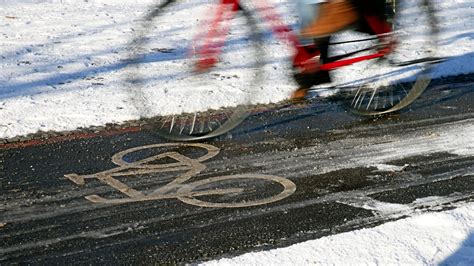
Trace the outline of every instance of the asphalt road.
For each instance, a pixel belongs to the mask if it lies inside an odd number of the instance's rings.
[[[422,212],[448,209],[474,199],[474,103],[473,76],[465,76],[449,80],[438,81],[410,108],[399,113],[381,118],[363,118],[347,113],[337,99],[315,99],[307,105],[263,110],[252,116],[234,131],[218,139],[198,144],[173,144],[159,138],[150,130],[127,129],[110,132],[100,132],[1,145],[0,163],[5,176],[0,179],[0,263],[121,263],[195,262],[257,250],[269,249],[346,231],[369,227]]]

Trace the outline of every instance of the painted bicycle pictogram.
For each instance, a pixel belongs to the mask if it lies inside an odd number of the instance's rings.
[[[247,207],[271,203],[281,200],[293,194],[296,190],[296,185],[291,181],[285,178],[271,175],[249,174],[242,174],[223,176],[218,176],[187,183],[186,182],[206,169],[203,162],[216,156],[220,150],[216,147],[210,145],[195,143],[170,143],[150,145],[128,149],[112,156],[112,162],[118,166],[110,170],[88,175],[68,174],[64,176],[78,185],[85,185],[86,180],[96,179],[122,193],[128,197],[109,199],[95,194],[84,197],[92,203],[119,204],[143,201],[170,199],[175,198],[185,203],[202,207],[229,208]],[[117,179],[121,177],[135,177],[166,172],[185,172],[180,174],[172,181],[148,193],[137,190]],[[165,152],[134,161],[125,158],[132,153],[151,151],[159,148],[175,149],[182,148],[202,149],[206,154],[194,159],[175,151]],[[234,198],[238,201],[229,201],[229,198]],[[259,186],[259,191],[251,185]],[[271,196],[267,194],[276,190]],[[213,198],[216,202],[208,201]],[[270,185],[274,189],[267,189]],[[226,198],[223,203],[221,198]]]

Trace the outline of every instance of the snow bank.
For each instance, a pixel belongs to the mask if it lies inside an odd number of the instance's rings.
[[[249,253],[230,259],[222,259],[205,263],[203,265],[303,265],[312,264],[335,265],[435,265],[439,264],[448,265],[474,265],[474,203],[470,203],[455,210],[445,212],[421,214],[405,219],[387,223],[374,228],[358,230],[322,238],[293,245],[289,247],[260,252]]]
[[[61,131],[137,119],[142,116],[123,84],[126,50],[137,23],[153,0],[90,0],[86,2],[73,0],[0,0],[0,61],[0,138],[10,138],[40,131]],[[436,77],[474,72],[474,3],[470,0],[437,0],[441,29],[439,56],[450,56],[448,61],[436,67]],[[290,51],[286,45],[270,39],[265,49],[268,54],[265,82],[255,98],[261,103],[276,102],[287,98],[296,87],[288,72],[288,58]],[[234,93],[224,90],[211,96],[198,92],[195,96],[186,98],[180,94],[164,96],[162,90],[153,91],[149,100],[151,106],[149,116],[181,112],[183,107],[198,109],[202,106],[210,104],[207,99],[218,99],[217,104],[221,106],[234,106],[243,93],[233,89],[243,87],[239,80],[232,80],[227,89]],[[292,1],[280,0],[268,0],[276,4],[288,23],[292,24],[296,22]],[[180,21],[212,1],[194,0],[170,25]],[[247,70],[243,67],[232,70],[237,78],[244,75]],[[209,89],[205,93],[217,93]],[[192,104],[185,99],[193,99]],[[185,68],[176,68],[180,71]]]

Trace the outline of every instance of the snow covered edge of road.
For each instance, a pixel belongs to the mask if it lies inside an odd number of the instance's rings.
[[[418,214],[408,218],[386,223],[376,227],[348,232],[299,243],[288,247],[258,252],[252,252],[232,258],[225,258],[203,263],[203,265],[304,265],[311,264],[336,265],[474,265],[474,203],[465,203],[456,209],[442,212]]]

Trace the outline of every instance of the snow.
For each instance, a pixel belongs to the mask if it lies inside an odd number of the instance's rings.
[[[145,13],[152,0],[90,0],[86,2],[75,0],[0,0],[0,121],[0,138],[8,138],[48,130],[62,131],[110,123],[117,123],[140,118],[141,114],[123,83],[124,60],[127,56],[126,50],[138,19]],[[442,263],[452,265],[474,265],[474,203],[469,203],[455,210],[417,215],[369,229],[364,229],[326,237],[298,244],[285,248],[247,254],[231,259],[222,259],[207,264],[269,265],[329,264],[346,265],[389,264],[430,265]],[[436,0],[441,26],[439,56],[450,56],[449,60],[436,66],[435,77],[474,73],[474,0]],[[288,74],[288,58],[290,51],[286,45],[271,39],[265,44],[268,55],[266,69],[267,73],[265,85],[259,90],[257,99],[261,102],[275,102],[286,98],[295,87]],[[160,115],[191,109],[199,109],[201,105],[207,105],[208,93],[214,93],[212,99],[218,99],[216,107],[236,104],[245,91],[213,91],[205,87],[200,88],[200,94],[192,96],[193,102],[181,102],[186,92],[178,91],[163,98],[165,90],[147,91],[152,103],[150,115]],[[445,151],[462,156],[473,156],[474,145],[465,141],[471,139],[474,130],[472,126],[453,127],[437,132],[429,146],[404,145],[403,156],[434,151]],[[176,13],[176,24],[186,17],[210,6],[210,1],[194,0],[187,9]],[[405,205],[373,203],[362,207],[384,213],[408,211]],[[248,71],[242,64],[225,82],[226,87],[241,87]],[[272,0],[291,25],[297,20],[292,14],[292,1]],[[389,158],[379,158],[371,163],[379,171],[403,171],[403,167],[384,164]],[[319,97],[331,96],[332,91],[322,87],[318,92]],[[340,84],[355,77],[350,75],[341,75]],[[178,71],[184,69],[176,66],[169,69]],[[215,81],[219,84],[224,84],[221,79]],[[165,105],[167,101],[176,105]],[[419,136],[425,142],[426,136]],[[388,143],[386,149],[393,149]]]
[[[474,265],[474,204],[470,203],[451,211],[421,214],[409,218],[387,223],[370,229],[362,229],[296,244],[289,247],[260,252],[249,253],[230,259],[222,259],[202,264],[207,265],[304,265],[311,264],[334,265],[468,265]]]
[[[250,90],[252,82],[250,70],[245,68],[247,61],[252,59],[242,57],[245,51],[239,52],[243,44],[230,52],[236,64],[206,85],[198,78],[179,81],[179,75],[188,70],[175,60],[166,63],[167,73],[154,78],[165,78],[158,89],[150,85],[138,96],[123,83],[126,70],[127,48],[140,19],[154,1],[98,0],[81,1],[69,0],[0,0],[0,37],[2,42],[0,49],[0,138],[8,138],[43,131],[63,131],[109,123],[118,123],[146,116],[162,115],[222,106],[234,106],[249,98],[260,103],[276,102],[287,98],[296,87],[289,75],[289,58],[291,51],[287,45],[273,38],[267,39],[265,46],[266,53],[265,82],[258,90]],[[474,2],[467,0],[436,0],[441,26],[439,56],[450,56],[449,61],[439,65],[435,71],[437,77],[474,72],[473,58],[474,38],[471,30],[474,26]],[[159,26],[164,30],[176,30],[175,24],[189,26],[189,32],[196,32],[200,24],[190,25],[185,23],[189,13],[197,15],[212,8],[212,1],[196,0],[174,14],[175,23]],[[291,26],[296,22],[292,1],[270,0]],[[363,76],[349,68],[344,72],[335,72],[335,82],[341,84]],[[320,97],[330,96],[333,92],[323,87],[317,92]],[[189,90],[175,89],[181,85],[192,86],[194,94],[190,94]],[[150,64],[146,70],[152,70],[155,65]],[[174,36],[178,42],[184,36]],[[365,76],[374,74],[366,70]]]
[[[376,165],[372,165],[377,168],[379,171],[384,172],[388,171],[397,172],[403,171],[408,166],[407,164],[403,166],[390,165],[386,164],[374,164]]]

